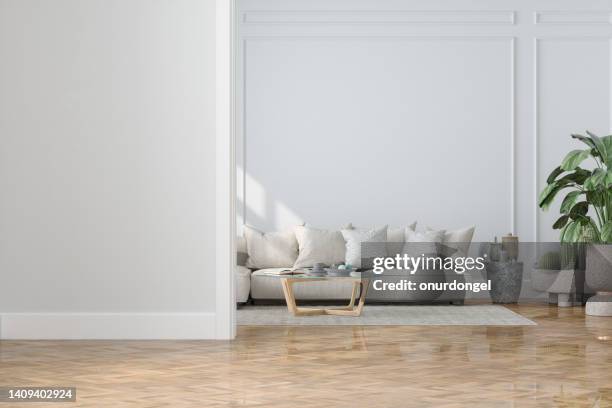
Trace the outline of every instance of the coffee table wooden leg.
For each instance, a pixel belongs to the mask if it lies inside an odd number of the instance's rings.
[[[369,279],[363,279],[360,284],[361,284],[361,290],[359,302],[357,308],[355,309],[356,315],[356,317],[360,315],[363,309],[369,285]]]
[[[348,309],[352,309],[354,307],[356,298],[357,297],[357,293],[359,289],[359,282],[353,282],[351,298],[349,303],[347,307]]]
[[[361,281],[357,281],[353,282],[353,293],[356,298],[356,290],[361,287],[361,291],[358,305],[355,308],[354,304],[354,300],[351,301],[351,305],[347,307],[331,309],[326,309],[325,313],[329,315],[350,316],[356,317],[361,315],[365,302],[365,297],[367,293],[367,289],[369,285],[369,279],[364,279]]]
[[[288,309],[294,316],[301,316],[320,315],[325,314],[325,310],[318,308],[301,308],[297,306],[295,296],[293,290],[293,282],[283,278],[281,281]]]
[[[288,309],[293,315],[297,315],[297,307],[291,284],[287,279],[281,279],[283,290],[287,305]]]

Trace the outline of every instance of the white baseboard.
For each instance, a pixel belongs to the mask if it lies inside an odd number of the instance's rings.
[[[173,339],[215,339],[215,313],[2,313],[0,317],[0,339]]]

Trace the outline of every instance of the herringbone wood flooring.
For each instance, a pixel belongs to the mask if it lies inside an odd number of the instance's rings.
[[[236,342],[196,341],[5,341],[0,343],[0,383],[4,385],[64,385],[77,387],[78,403],[62,403],[55,406],[127,407],[388,407],[612,407],[612,318],[584,317],[583,308],[559,309],[555,307],[529,305],[511,307],[517,312],[536,321],[539,326],[499,327],[241,327]],[[44,403],[21,404],[28,407],[50,406]]]

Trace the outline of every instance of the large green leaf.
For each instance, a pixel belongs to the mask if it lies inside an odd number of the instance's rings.
[[[612,169],[608,169],[606,173],[605,182],[605,184],[606,188],[610,188],[608,187],[612,186]]]
[[[576,204],[571,208],[569,212],[569,216],[574,220],[581,218],[581,217],[586,215],[588,211],[589,203],[585,201],[583,201]]]
[[[571,192],[567,194],[562,202],[560,209],[561,214],[568,214],[582,192],[580,191],[571,191]]]
[[[612,135],[607,135],[609,136],[600,137],[602,142],[606,148],[607,154],[608,155],[606,159],[605,158],[606,167],[611,168],[612,168]]]
[[[593,222],[591,218],[583,214],[579,215],[577,213],[577,221],[579,221],[582,226],[590,228],[592,226],[592,222]],[[583,229],[583,234],[580,235],[584,235],[584,231]]]
[[[612,242],[612,220],[608,220],[603,226],[601,230],[601,241],[607,243],[608,243]]]
[[[574,170],[576,168],[586,159],[590,156],[590,150],[571,150],[566,156],[563,160],[561,166],[560,166],[563,170],[568,171]]]
[[[562,167],[557,167],[551,172],[546,181],[548,183],[546,184],[550,184],[553,183],[558,176],[564,172],[564,170],[560,168]]]
[[[573,182],[577,184],[582,185],[587,178],[591,176],[591,171],[587,170],[578,167],[571,173],[567,174],[558,180],[556,182],[562,183],[569,182]]]
[[[598,168],[593,171],[591,176],[587,178],[584,182],[584,188],[588,190],[596,190],[599,188],[606,188],[606,183],[607,171],[599,168]]]
[[[558,193],[563,189],[567,187],[573,187],[574,184],[581,184],[592,174],[588,171],[577,167],[575,171],[550,184],[548,184],[540,194],[538,200],[538,206],[545,210],[548,208]]]
[[[586,132],[593,142],[597,151],[598,151],[599,155],[604,163],[608,162],[607,161],[608,155],[606,147],[601,138],[593,133],[587,130]]]
[[[561,242],[575,242],[579,239],[581,232],[582,227],[579,222],[575,221],[570,221],[572,222],[568,223],[562,232],[561,237]]]
[[[601,191],[597,191],[593,190],[594,191],[587,191],[586,193],[586,197],[587,201],[597,207],[601,207],[604,203],[603,194],[602,196]]]
[[[561,185],[556,182],[555,183],[547,185],[544,190],[540,193],[538,206],[545,210],[550,206],[550,205],[559,191],[567,186],[565,184]]]
[[[557,219],[553,225],[553,229],[562,229],[566,224],[569,219],[569,217],[568,215],[564,215]]]
[[[572,134],[571,137],[579,140],[588,145],[590,148],[595,149],[596,147],[594,142],[588,137],[583,135],[577,134]]]

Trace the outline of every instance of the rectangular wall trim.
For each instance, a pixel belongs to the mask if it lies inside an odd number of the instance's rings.
[[[510,59],[510,75],[509,79],[510,97],[510,127],[507,131],[507,136],[510,140],[510,149],[507,156],[510,164],[510,183],[509,187],[510,201],[510,208],[507,228],[509,232],[516,233],[516,177],[515,172],[516,154],[515,150],[516,138],[515,96],[516,90],[515,66],[516,38],[509,36],[497,36],[493,35],[485,36],[416,36],[412,35],[380,36],[345,35],[340,36],[332,35],[312,35],[292,36],[286,35],[264,36],[251,36],[242,34],[242,61],[243,77],[241,83],[242,87],[239,91],[244,92],[240,109],[243,120],[242,133],[242,142],[244,146],[239,184],[242,186],[242,202],[240,208],[243,224],[248,224],[247,215],[248,198],[246,189],[248,168],[246,154],[247,135],[246,126],[247,109],[246,102],[246,75],[248,63],[246,50],[251,43],[262,41],[310,41],[314,39],[324,41],[330,40],[353,41],[402,41],[425,42],[459,42],[463,41],[484,42],[498,42],[508,47]]]
[[[0,316],[0,339],[4,340],[27,339],[119,339],[215,339],[215,313],[5,313]]]
[[[612,37],[598,36],[546,36],[542,37],[534,37],[533,42],[533,87],[532,91],[533,97],[533,155],[534,185],[533,198],[534,202],[538,202],[538,197],[543,186],[541,181],[546,175],[544,174],[540,175],[540,152],[541,148],[540,143],[540,76],[539,69],[540,49],[543,42],[608,42],[610,45],[610,50],[612,50]],[[542,211],[538,206],[534,206],[534,213],[533,217],[534,221],[533,228],[534,239],[539,242],[540,238],[540,221],[541,223],[540,211]],[[610,116],[611,130],[612,128],[612,112]],[[612,95],[612,89],[609,94]]]
[[[536,11],[534,14],[534,23],[539,25],[556,24],[595,24],[612,25],[612,11],[563,11],[559,10],[557,11]]]
[[[242,23],[249,24],[500,24],[511,25],[515,23],[515,11],[465,10],[347,10],[260,10],[253,10],[242,13]]]

